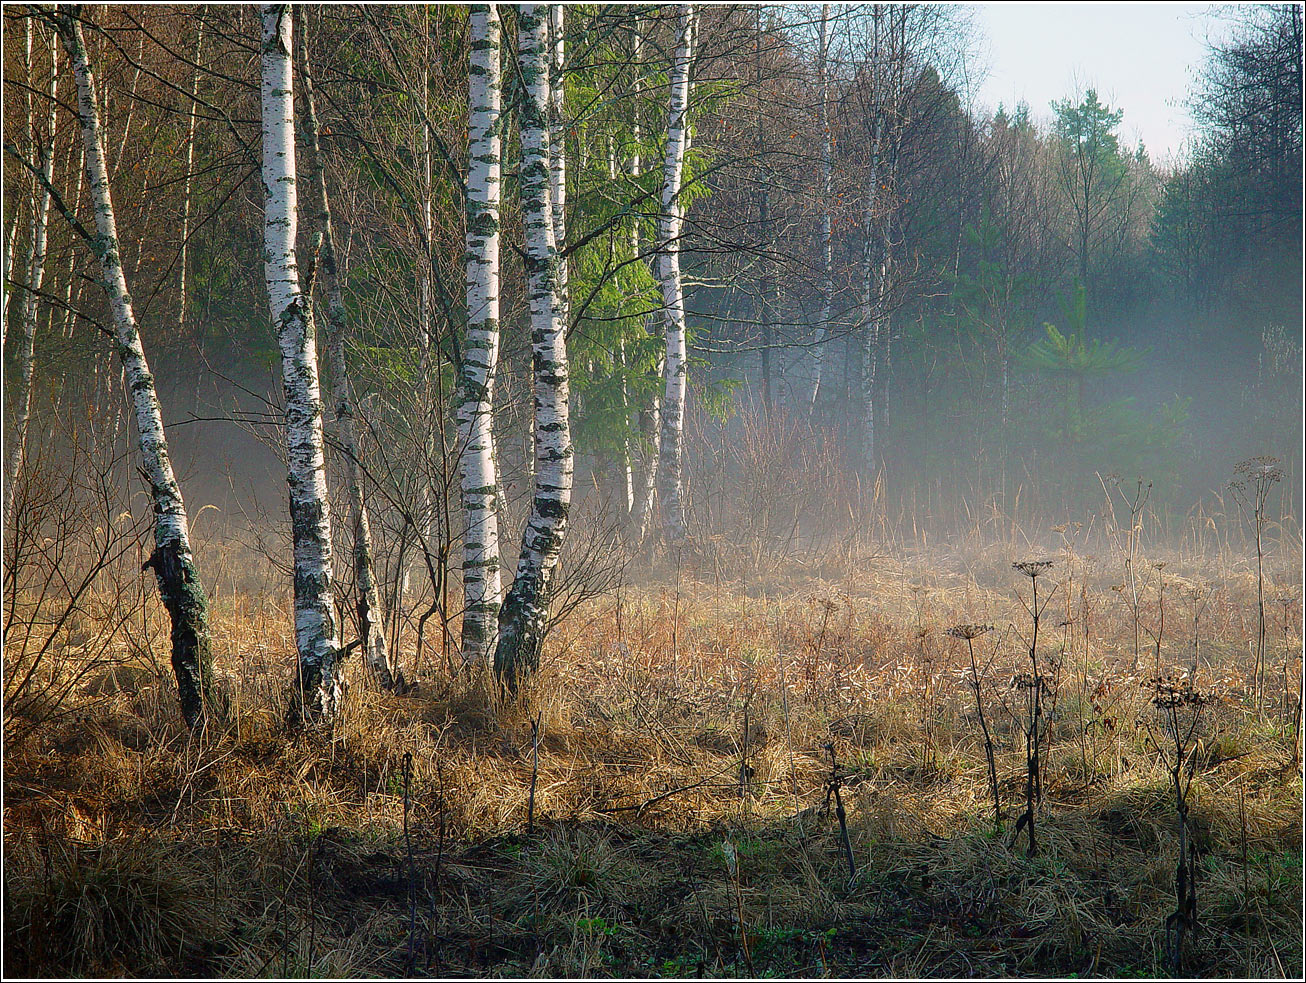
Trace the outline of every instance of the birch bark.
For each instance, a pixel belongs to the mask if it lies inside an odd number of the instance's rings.
[[[471,51],[469,74],[469,158],[466,205],[466,281],[467,331],[463,354],[460,401],[457,417],[459,446],[461,450],[461,490],[465,524],[462,570],[464,598],[460,648],[465,665],[484,664],[494,649],[502,591],[497,510],[499,492],[492,427],[494,393],[499,344],[499,222],[501,187],[501,32],[496,4],[477,4],[470,7]]]
[[[549,35],[550,41],[549,138],[550,158],[549,183],[555,250],[558,255],[556,270],[559,313],[565,328],[569,319],[569,277],[568,262],[563,256],[566,245],[566,224],[565,220],[567,163],[566,158],[566,127],[564,115],[565,88],[563,78],[565,58],[564,35],[564,5],[551,3],[548,7],[550,20]]]
[[[19,217],[26,210],[14,207],[5,259],[3,294],[3,308],[0,317],[0,346],[6,342],[9,323],[9,310],[12,293],[10,282],[14,266],[13,253],[17,244]],[[32,49],[34,33],[34,18],[28,17],[25,21],[25,42],[23,64],[25,74],[30,79],[32,72]],[[21,131],[31,136],[33,129],[34,112],[32,95],[30,88],[25,94],[25,120]],[[32,181],[32,192],[27,211],[32,215],[33,236],[28,239],[28,258],[24,266],[30,266],[34,236],[35,217],[34,210],[37,192],[36,183]]]
[[[50,64],[48,134],[45,140],[38,140],[43,188],[33,187],[33,196],[40,195],[40,203],[33,202],[33,228],[26,284],[19,310],[18,376],[9,410],[12,421],[4,478],[3,522],[7,529],[11,520],[16,486],[24,463],[30,412],[38,315],[37,296],[42,287],[47,249],[48,223],[54,167],[54,146],[57,124],[58,38],[52,30],[49,37]]]
[[[638,430],[646,445],[642,477],[637,487],[631,511],[631,542],[638,548],[648,536],[657,495],[657,479],[661,440],[661,411],[663,391],[665,387],[665,345],[659,350],[654,372],[660,386],[654,388],[649,408],[639,413]],[[630,175],[637,181],[642,173],[642,161],[640,153],[640,124],[638,114],[641,72],[642,26],[640,18],[636,14],[632,55],[637,74],[634,86],[636,100],[635,117],[632,124],[633,151],[629,165]],[[632,223],[631,240],[632,255],[638,257],[641,249],[640,222]],[[645,330],[651,335],[656,333],[656,323],[650,315],[645,322]]]
[[[657,480],[664,538],[672,544],[684,541],[686,530],[682,490],[683,425],[687,378],[687,344],[679,243],[684,211],[680,196],[688,131],[687,119],[693,39],[694,8],[693,4],[681,4],[678,9],[678,39],[671,73],[667,144],[664,163],[661,213],[659,217],[658,240],[665,333],[665,397],[661,415],[661,434]]]
[[[144,354],[121,259],[93,77],[79,19],[62,4],[55,19],[72,66],[77,88],[78,115],[84,146],[87,183],[94,212],[97,236],[95,246],[102,282],[113,313],[119,353],[134,412],[143,471],[150,485],[155,519],[155,548],[145,567],[154,569],[161,596],[171,619],[172,664],[177,680],[182,713],[189,727],[202,722],[210,683],[211,655],[207,599],[193,562],[185,505],[171,465],[163,422],[152,374]]]
[[[198,110],[198,91],[201,71],[200,66],[203,48],[206,7],[201,7],[199,12],[195,52],[195,67],[192,80],[191,95],[191,107],[189,119],[186,149],[186,167],[183,192],[183,207],[180,237],[181,241],[178,260],[179,274],[179,294],[178,329],[184,332],[186,324],[187,302],[188,242],[190,233],[191,197],[194,156],[194,144]]]
[[[883,175],[881,174],[887,101],[885,90],[886,71],[883,62],[881,27],[882,10],[878,4],[873,10],[873,45],[871,54],[874,74],[874,116],[863,223],[862,290],[862,339],[861,442],[862,468],[866,476],[873,477],[876,469],[876,438],[875,394],[885,286],[884,265],[887,247],[887,224],[881,236],[876,221],[887,223],[888,205],[887,195],[882,194]],[[877,245],[882,259],[878,272],[876,264]]]
[[[307,51],[307,28],[303,5],[295,5],[293,28],[303,87],[303,135],[312,207],[321,236],[320,265],[327,294],[328,356],[331,367],[336,430],[345,462],[345,478],[353,540],[352,558],[357,591],[356,614],[365,663],[383,688],[393,691],[404,687],[403,677],[391,664],[383,628],[384,618],[374,569],[372,540],[360,472],[360,449],[355,424],[355,404],[345,351],[351,332],[343,297],[334,232],[320,144],[313,83]]]
[[[535,443],[535,494],[522,542],[515,578],[499,613],[499,634],[494,657],[495,672],[511,692],[521,680],[538,668],[540,651],[546,626],[550,589],[568,519],[573,477],[573,454],[569,423],[569,387],[563,311],[551,201],[549,112],[550,96],[549,14],[546,5],[524,4],[518,6],[518,61],[525,96],[521,110],[521,192],[526,244],[525,260],[532,325]]]
[[[296,254],[297,204],[292,65],[292,28],[290,4],[266,4],[261,7],[262,174],[265,200],[264,265],[272,316],[281,353],[288,460],[289,501],[294,555],[294,612],[299,665],[298,710],[306,716],[331,716],[338,712],[342,691],[332,589],[331,538],[323,446],[322,410],[315,341],[307,298],[301,292]]]
[[[833,285],[832,276],[832,181],[833,137],[830,124],[829,107],[828,55],[829,45],[828,31],[829,3],[823,4],[820,25],[820,46],[818,66],[819,85],[820,121],[822,137],[821,160],[821,187],[822,203],[820,229],[822,257],[822,307],[813,350],[813,379],[808,409],[814,409],[819,395],[822,378],[825,342],[830,330]]]

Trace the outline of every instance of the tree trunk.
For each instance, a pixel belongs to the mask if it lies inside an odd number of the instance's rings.
[[[462,569],[464,598],[460,652],[466,665],[484,664],[494,650],[502,591],[497,509],[499,496],[493,430],[494,392],[499,345],[500,218],[502,143],[499,128],[501,113],[501,35],[497,4],[478,4],[471,7],[471,53],[469,75],[469,161],[466,208],[466,280],[467,330],[463,353],[460,401],[458,411],[458,445],[461,451],[461,492],[466,525]]]
[[[648,535],[656,500],[658,467],[660,458],[662,386],[664,388],[665,349],[659,352],[655,370],[656,379],[660,386],[654,386],[649,408],[639,413],[635,424],[643,450],[644,465],[639,483],[631,488],[633,496],[628,527],[628,539],[636,548],[645,541]],[[632,122],[632,145],[634,149],[629,162],[629,173],[634,180],[642,175],[642,161],[639,150],[641,131],[637,114]],[[636,13],[633,34],[632,63],[639,65],[643,40],[641,19]],[[637,219],[631,226],[631,249],[633,257],[639,257],[641,246],[640,224]],[[647,333],[652,334],[656,331],[652,317],[646,317],[644,326]],[[635,457],[628,446],[627,456],[631,461]],[[638,76],[633,87],[638,95],[639,83]]]
[[[551,194],[549,114],[550,100],[549,10],[542,4],[523,4],[518,7],[518,59],[525,96],[521,110],[521,194],[526,241],[525,260],[532,325],[535,443],[535,495],[523,537],[515,578],[499,613],[499,633],[494,660],[496,675],[514,692],[520,681],[537,669],[546,624],[551,581],[561,549],[569,512],[573,474],[573,454],[569,423],[569,385],[563,312],[567,306],[560,294]]]
[[[769,177],[765,163],[762,97],[762,69],[761,62],[763,5],[759,4],[756,8],[755,80],[755,96],[757,100],[756,131],[758,215],[760,247],[759,255],[757,315],[762,331],[761,362],[762,402],[765,416],[770,419],[773,408],[773,379],[772,352],[775,337],[773,299],[774,288],[771,254],[773,247],[770,208]]]
[[[822,257],[822,307],[813,350],[813,377],[808,410],[815,408],[820,389],[824,358],[825,341],[830,329],[833,287],[832,274],[832,182],[833,141],[829,115],[828,52],[828,33],[829,3],[822,5],[820,28],[820,48],[818,65],[819,83],[820,121],[822,136],[821,165],[821,186],[822,204],[820,226]]]
[[[4,478],[3,520],[6,529],[11,521],[16,486],[24,463],[31,402],[35,343],[38,321],[37,296],[42,287],[47,249],[48,223],[54,167],[54,146],[57,128],[58,38],[52,31],[49,38],[50,62],[48,136],[47,140],[38,140],[43,188],[33,187],[33,195],[41,195],[39,205],[33,200],[33,228],[26,284],[19,312],[18,377],[9,409],[12,421]]]
[[[313,82],[307,51],[306,18],[303,5],[294,6],[295,45],[304,89],[303,137],[312,203],[321,237],[320,264],[328,300],[327,314],[329,359],[331,366],[336,429],[345,461],[345,477],[353,540],[353,564],[358,595],[356,607],[359,635],[365,663],[383,688],[392,691],[403,688],[404,678],[391,665],[383,629],[384,617],[374,570],[372,543],[360,472],[360,449],[355,427],[355,405],[345,352],[351,331],[343,299],[340,272],[319,137]]]
[[[879,194],[879,148],[881,137],[880,123],[877,118],[872,149],[872,157],[867,184],[868,192],[863,227],[862,314],[862,382],[861,403],[862,419],[861,450],[863,474],[872,479],[875,472],[875,390],[880,324],[879,293],[876,288],[875,247],[877,243],[875,221],[877,207],[885,207]]]
[[[0,311],[0,346],[8,341],[9,327],[9,299],[14,293],[9,288],[9,278],[13,271],[13,252],[18,244],[18,215],[22,214],[22,209],[15,208],[9,227],[9,239],[4,254],[4,296],[3,311]],[[35,17],[26,17],[26,41],[22,63],[27,77],[31,78],[31,35],[33,35]],[[31,133],[31,90],[26,92],[27,102],[27,115],[22,132]],[[35,182],[31,186],[31,202],[37,201],[37,186]],[[32,239],[27,246],[30,265]],[[35,226],[35,215],[33,215],[33,226]]]
[[[191,90],[191,103],[186,148],[186,170],[184,179],[182,221],[180,234],[181,244],[178,258],[179,282],[178,329],[184,333],[186,325],[187,305],[188,242],[190,229],[195,134],[198,111],[198,92],[201,70],[200,65],[203,47],[205,7],[201,7],[198,16],[194,71]]]
[[[143,350],[121,260],[93,78],[79,21],[61,6],[57,21],[73,70],[78,92],[78,115],[84,144],[88,186],[95,214],[97,236],[95,250],[114,319],[118,348],[134,410],[143,470],[150,485],[155,521],[155,549],[145,567],[154,569],[160,593],[171,619],[172,664],[177,679],[182,715],[192,728],[203,720],[211,673],[211,647],[206,596],[192,560],[186,509],[171,466],[161,412],[152,376]]]
[[[555,247],[558,257],[556,268],[557,283],[556,288],[560,316],[566,329],[569,319],[569,263],[563,255],[566,247],[566,224],[565,220],[567,163],[566,158],[566,125],[564,115],[564,91],[563,70],[565,61],[564,18],[565,6],[551,3],[548,7],[550,18],[549,32],[550,46],[549,66],[550,74],[549,107],[549,171],[550,197]]]
[[[666,386],[661,418],[660,458],[657,478],[664,539],[672,544],[682,542],[686,535],[682,482],[683,428],[687,379],[687,351],[683,288],[680,267],[679,244],[684,208],[679,200],[688,132],[689,77],[693,40],[694,7],[691,3],[678,6],[679,33],[670,80],[670,103],[659,231],[660,278],[663,293],[666,355]]]
[[[332,716],[338,711],[342,692],[332,589],[331,536],[323,446],[322,411],[315,341],[308,298],[301,292],[296,254],[297,204],[291,47],[292,39],[290,4],[262,5],[262,173],[265,192],[265,273],[282,362],[290,510],[294,558],[294,608],[300,674],[296,709],[305,716]]]

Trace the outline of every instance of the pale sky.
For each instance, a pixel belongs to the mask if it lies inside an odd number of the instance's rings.
[[[1192,124],[1185,103],[1189,88],[1205,58],[1207,36],[1222,37],[1229,27],[1230,5],[1169,3],[989,3],[972,7],[981,74],[986,67],[989,72],[978,81],[977,102],[994,110],[1000,101],[1010,112],[1019,100],[1027,101],[1036,119],[1051,119],[1050,102],[1070,95],[1079,82],[1083,88],[1096,87],[1100,99],[1113,109],[1123,109],[1122,143],[1131,149],[1141,137],[1153,161],[1160,163],[1179,149]]]

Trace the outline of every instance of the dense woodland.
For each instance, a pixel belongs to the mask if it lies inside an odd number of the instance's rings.
[[[282,737],[353,728],[358,699],[475,704],[469,758],[525,721],[539,769],[541,707],[638,670],[625,588],[675,582],[671,619],[643,625],[681,663],[680,604],[705,603],[709,622],[736,602],[681,585],[737,583],[746,625],[751,590],[841,576],[894,610],[906,659],[936,674],[921,607],[926,555],[979,590],[999,543],[1033,590],[1033,641],[1004,632],[981,670],[974,647],[1001,615],[975,613],[949,630],[988,751],[976,785],[1005,819],[981,679],[1008,648],[1033,661],[1006,707],[1025,772],[1017,834],[1033,856],[1048,748],[1040,664],[1041,559],[1058,550],[1060,659],[1068,666],[1082,625],[1079,712],[1124,719],[1089,679],[1090,589],[1121,619],[1109,645],[1136,677],[1155,651],[1152,702],[1181,746],[1179,710],[1199,716],[1206,699],[1162,672],[1167,603],[1188,599],[1194,674],[1205,602],[1242,555],[1211,631],[1252,661],[1249,712],[1300,760],[1300,584],[1303,411],[1302,6],[1276,3],[1231,8],[1189,90],[1194,132],[1182,153],[1163,161],[1121,137],[1130,110],[1102,98],[1110,80],[1089,80],[1049,106],[980,106],[974,95],[980,41],[964,6],[945,4],[639,5],[6,5],[4,11],[4,692],[7,747],[58,747],[58,729],[127,690],[114,667],[152,665],[162,747],[190,770],[170,807],[175,828],[204,754],[248,744],[251,719]],[[1180,833],[1179,905],[1157,964],[1192,959],[1183,859],[1189,834],[1183,745],[1172,773]],[[765,672],[752,667],[728,689],[744,713],[733,776],[744,799]],[[186,970],[259,975],[293,947],[283,932],[229,963],[230,938]],[[742,955],[715,955],[710,971],[754,975],[735,845],[724,900]],[[1050,956],[1020,943],[990,971],[1085,968],[1093,945],[1078,938]],[[534,882],[534,950],[461,965],[591,973],[599,963],[541,962],[539,882]],[[937,673],[910,714],[931,770],[945,741],[927,720],[944,705]],[[1196,965],[1212,971],[1291,970],[1301,938],[1273,964],[1207,952]],[[400,956],[318,965],[310,941],[301,972],[393,972]],[[395,735],[377,774],[400,775],[406,836],[412,757]],[[888,621],[856,629],[850,600],[844,645],[888,652]],[[838,796],[836,749],[812,739],[812,781]],[[568,677],[574,646],[612,630],[614,648]],[[231,686],[265,656],[255,714]],[[120,961],[62,968],[159,969],[127,943]],[[785,695],[786,783],[800,796]],[[836,636],[828,598],[811,666]],[[22,923],[34,939],[54,916],[48,900]],[[777,613],[759,653],[789,645]],[[1254,929],[1282,939],[1281,902]],[[416,913],[399,936],[415,968]],[[852,701],[836,668],[827,699]],[[6,772],[46,768],[6,754]],[[855,851],[837,806],[850,874]],[[696,700],[725,684],[700,677]]]

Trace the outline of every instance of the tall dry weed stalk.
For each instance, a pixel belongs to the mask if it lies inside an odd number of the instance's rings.
[[[1186,941],[1197,928],[1197,901],[1196,888],[1197,866],[1196,851],[1189,826],[1189,793],[1196,773],[1195,740],[1203,708],[1208,701],[1206,695],[1195,690],[1191,679],[1177,680],[1172,677],[1158,675],[1146,683],[1152,694],[1150,701],[1155,711],[1155,720],[1144,722],[1147,739],[1162,761],[1171,779],[1174,801],[1178,842],[1178,857],[1175,874],[1176,909],[1165,921],[1167,957],[1171,970],[1177,974],[1181,967]]]
[[[1264,533],[1269,520],[1267,508],[1270,494],[1273,488],[1283,477],[1280,459],[1270,456],[1260,456],[1240,462],[1235,468],[1235,478],[1228,486],[1245,520],[1253,526],[1256,555],[1258,629],[1256,643],[1256,660],[1253,670],[1254,696],[1258,708],[1262,706],[1264,698],[1266,663],[1265,655],[1266,641],[1266,621],[1264,587]]]
[[[1031,581],[1032,602],[1028,604],[1018,595],[1032,622],[1032,631],[1028,641],[1028,656],[1032,671],[1018,673],[1012,680],[1012,687],[1024,694],[1026,703],[1022,727],[1024,732],[1026,757],[1026,810],[1018,820],[1013,835],[1013,842],[1024,828],[1028,841],[1028,856],[1033,857],[1037,852],[1035,817],[1042,795],[1042,775],[1041,766],[1042,746],[1046,739],[1046,732],[1041,730],[1044,716],[1043,699],[1052,695],[1050,679],[1039,670],[1038,639],[1042,613],[1055,594],[1055,586],[1040,603],[1038,591],[1038,578],[1053,566],[1051,560],[1028,560],[1014,563],[1012,567]]]
[[[953,638],[965,640],[967,644],[971,671],[970,681],[975,697],[978,718],[984,738],[985,753],[994,810],[994,822],[1000,825],[1002,817],[993,740],[987,722],[984,709],[984,701],[981,690],[981,675],[977,663],[973,646],[974,640],[994,630],[993,625],[967,624],[959,624],[948,629],[947,634]]]
[[[1143,530],[1143,517],[1153,484],[1138,478],[1133,492],[1127,492],[1119,475],[1112,474],[1104,478],[1099,474],[1099,480],[1107,499],[1108,518],[1107,533],[1113,547],[1122,560],[1124,568],[1124,581],[1122,596],[1126,598],[1133,621],[1133,659],[1131,671],[1137,672],[1141,649],[1141,605],[1137,569],[1138,554]],[[1121,534],[1121,521],[1116,512],[1117,496],[1129,512],[1128,528]]]

